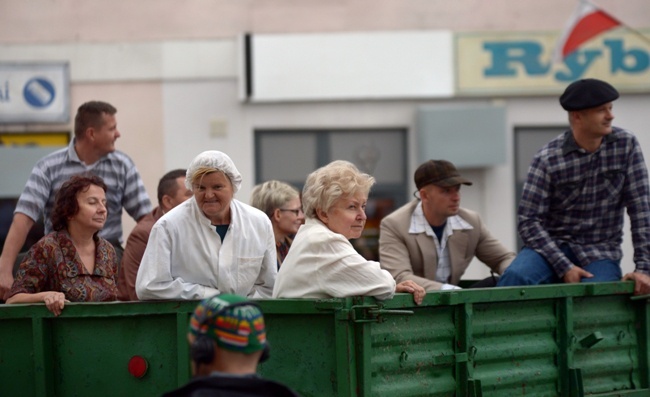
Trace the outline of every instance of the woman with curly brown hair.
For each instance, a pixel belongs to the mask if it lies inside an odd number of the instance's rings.
[[[117,292],[115,278],[117,270],[117,259],[113,245],[96,234],[103,228],[107,218],[106,195],[106,186],[101,178],[93,175],[76,175],[64,183],[56,195],[54,207],[51,217],[54,231],[46,235],[31,248],[21,264],[13,284],[7,303],[30,303],[43,302],[51,312],[58,316],[61,312],[66,302],[115,301]]]

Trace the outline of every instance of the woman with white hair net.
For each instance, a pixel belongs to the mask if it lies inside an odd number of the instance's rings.
[[[187,170],[186,184],[194,193],[193,197],[171,210],[158,220],[152,229],[136,280],[136,292],[140,300],[167,299],[171,300],[184,299],[191,300],[202,299],[221,293],[231,293],[254,298],[270,298],[277,272],[274,234],[268,215],[233,198],[243,179],[231,159],[224,153],[217,151],[207,151],[200,154],[192,161]]]

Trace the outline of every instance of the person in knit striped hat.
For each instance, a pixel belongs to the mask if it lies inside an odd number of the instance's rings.
[[[232,396],[262,396],[295,397],[299,395],[283,384],[262,378],[257,375],[257,365],[269,359],[270,351],[263,314],[261,309],[256,303],[238,295],[230,294],[220,294],[203,300],[199,303],[190,319],[188,338],[194,379],[184,386],[165,394],[164,397],[207,395]]]

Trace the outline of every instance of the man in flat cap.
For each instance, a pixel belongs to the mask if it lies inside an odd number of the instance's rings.
[[[544,146],[534,157],[529,169],[518,211],[519,219],[518,229],[525,246],[499,280],[498,286],[528,285],[535,284],[619,281],[622,275],[621,267],[624,212],[626,208],[630,218],[634,249],[635,272],[627,274],[622,280],[635,280],[635,294],[650,294],[650,210],[648,174],[640,146],[635,136],[626,130],[613,126],[612,102],[620,96],[617,90],[606,82],[594,79],[583,79],[570,84],[560,98],[560,104],[568,112],[570,129]]]
[[[412,280],[428,291],[454,289],[472,260],[475,256],[490,267],[492,271],[501,274],[515,257],[515,253],[507,249],[489,232],[477,213],[460,207],[460,188],[462,184],[471,185],[470,181],[461,176],[453,164],[445,160],[430,160],[419,166],[414,177],[420,200],[415,200],[403,206],[383,219],[380,226],[379,251],[381,267],[389,271],[397,282]]]

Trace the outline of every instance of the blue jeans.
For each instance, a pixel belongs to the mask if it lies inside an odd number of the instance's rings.
[[[524,247],[499,279],[497,286],[507,286],[530,285],[562,283],[563,281],[555,272],[551,265],[547,262],[545,258],[535,251],[529,248]],[[591,263],[582,268],[595,276],[591,278],[582,278],[580,282],[596,282],[621,281],[622,273],[620,266],[620,260],[603,259]],[[560,248],[570,261],[577,265],[577,259],[568,246],[561,246]]]

